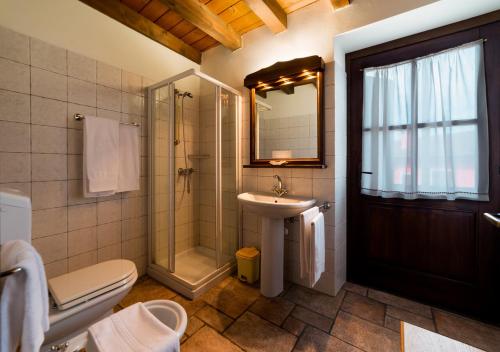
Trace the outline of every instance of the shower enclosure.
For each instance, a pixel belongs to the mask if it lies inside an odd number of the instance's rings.
[[[148,88],[149,138],[149,237],[148,274],[186,296],[194,298],[221,280],[231,272],[235,264],[234,255],[239,246],[240,237],[237,195],[239,188],[239,119],[241,107],[241,97],[239,92],[196,70],[189,70]]]

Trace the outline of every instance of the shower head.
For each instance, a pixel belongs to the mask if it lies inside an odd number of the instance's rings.
[[[193,98],[193,95],[189,92],[187,91],[183,92],[177,89],[175,89],[175,96],[180,97],[184,97],[182,98],[186,97]]]

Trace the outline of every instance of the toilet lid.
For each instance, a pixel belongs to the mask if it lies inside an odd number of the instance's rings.
[[[50,279],[48,282],[49,289],[52,296],[59,309],[67,309],[116,288],[124,285],[134,278],[134,272],[136,275],[136,268],[134,263],[129,260],[118,259],[107,261],[81,269]]]

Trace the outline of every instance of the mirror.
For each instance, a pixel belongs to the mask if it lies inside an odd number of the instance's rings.
[[[323,163],[323,80],[324,63],[318,55],[286,62],[280,62],[250,75],[245,78],[245,86],[250,87],[251,113],[251,166],[270,167],[282,166],[287,167],[321,167]]]

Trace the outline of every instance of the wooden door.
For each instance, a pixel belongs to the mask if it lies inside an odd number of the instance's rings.
[[[348,55],[348,177],[348,280],[399,294],[422,302],[478,317],[496,323],[500,323],[500,231],[485,220],[483,212],[500,212],[500,14],[499,12],[424,33]],[[391,199],[362,195],[360,190],[362,143],[363,68],[390,64],[422,56],[476,40],[481,38],[488,39],[484,44],[489,128],[489,202],[464,201]]]

